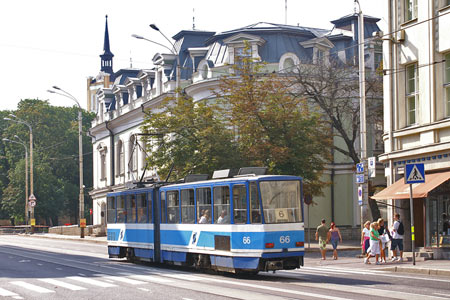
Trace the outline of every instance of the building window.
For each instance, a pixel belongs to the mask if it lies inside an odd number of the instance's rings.
[[[106,180],[106,147],[101,147],[99,148],[100,160],[100,180]]]
[[[129,146],[129,155],[130,153],[129,161],[129,165],[128,165],[130,173],[131,172],[136,172],[137,170],[138,160],[137,162],[138,154],[137,156],[138,146],[136,142],[136,138],[134,134],[130,137]]]
[[[419,98],[418,83],[418,73],[417,64],[411,64],[406,67],[406,97],[407,119],[407,125],[412,125],[417,123],[418,102]]]
[[[417,4],[417,0],[405,0],[405,22],[411,20],[416,19],[417,17],[417,12],[418,8]]]
[[[450,116],[450,53],[449,53],[445,55],[445,65],[444,84],[445,91],[446,107],[446,116]]]
[[[123,142],[120,140],[119,139],[117,146],[117,174],[115,175],[120,175],[124,174],[124,151]]]
[[[238,47],[234,49],[234,60],[235,64],[240,64],[240,65],[244,64],[246,58],[247,59],[248,59],[252,57],[252,52],[250,48],[246,47]]]

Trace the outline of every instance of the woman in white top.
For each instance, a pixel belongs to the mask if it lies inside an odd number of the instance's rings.
[[[364,224],[364,226],[361,237],[361,243],[364,253],[367,253],[368,251],[369,246],[370,242],[369,243],[370,237],[370,221],[366,221]]]

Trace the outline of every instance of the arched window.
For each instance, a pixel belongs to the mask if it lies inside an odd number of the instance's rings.
[[[295,72],[300,62],[300,61],[297,56],[293,53],[288,52],[282,55],[279,62],[279,71],[283,73],[288,73]]]
[[[129,143],[129,147],[128,145],[129,151],[129,160],[128,167],[130,172],[135,172],[137,171],[138,161],[137,162],[138,157],[137,152],[138,154],[138,147],[136,137],[134,134],[130,137]]]
[[[100,180],[106,180],[107,176],[106,175],[106,168],[107,156],[106,158],[107,151],[107,147],[103,145],[101,145],[96,149],[98,149],[99,157],[99,166],[98,164],[99,170]]]

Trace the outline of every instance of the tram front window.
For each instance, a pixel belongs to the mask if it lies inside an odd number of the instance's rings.
[[[280,223],[301,222],[302,220],[300,200],[300,181],[260,181],[260,187],[265,223]]]

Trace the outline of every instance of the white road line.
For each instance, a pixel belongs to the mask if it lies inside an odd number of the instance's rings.
[[[75,291],[81,290],[85,290],[86,288],[68,283],[59,280],[48,278],[42,278],[44,279],[39,279],[39,280],[50,284],[68,289]]]
[[[40,287],[40,286],[35,285],[22,281],[12,281],[14,282],[10,282],[10,283],[18,286],[35,292],[42,293],[55,293],[55,291]]]
[[[365,270],[355,269],[342,269],[323,267],[319,268],[309,267],[304,267],[299,270],[293,271],[301,273],[303,269],[306,271],[325,272],[330,275],[330,272],[354,274],[359,274],[363,275],[372,274],[377,276],[381,276],[397,278],[411,279],[423,281],[442,282],[448,282],[448,280],[442,279],[421,277],[417,277],[402,275],[397,274],[399,273],[391,274],[390,275],[390,271],[376,270],[371,270],[363,269]]]
[[[69,276],[71,277],[66,277],[66,278],[88,284],[101,287],[115,287],[116,285],[109,283],[108,283],[93,279],[93,278],[84,277],[74,276]]]
[[[157,276],[151,275],[138,275],[128,274],[126,275],[136,279],[146,281],[160,283],[168,283],[173,282],[172,280],[163,278]]]
[[[152,274],[168,277],[182,280],[193,281],[198,281],[205,280],[205,278],[188,274],[176,274],[164,273],[156,272]]]
[[[117,281],[134,285],[144,284],[145,283],[144,281],[140,281],[128,278],[115,276],[106,276],[108,277],[103,277],[115,282],[113,281]]]
[[[146,292],[150,292],[150,290],[145,288],[138,288],[138,289]]]
[[[442,296],[446,297],[446,299],[450,298],[450,294],[445,294],[437,293],[433,293],[433,295]]]
[[[12,297],[17,296],[19,295],[15,293],[4,289],[2,288],[0,288],[0,296],[5,297]]]

